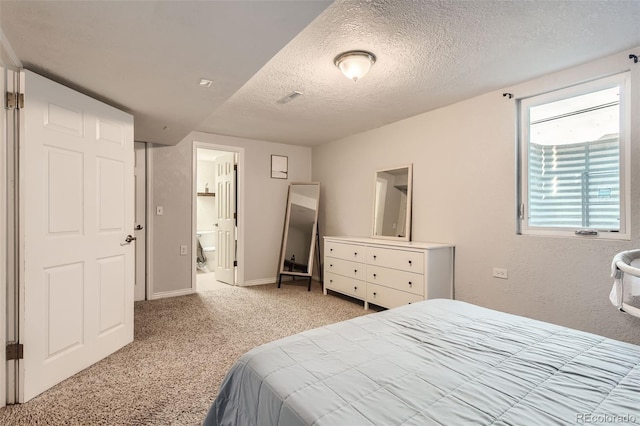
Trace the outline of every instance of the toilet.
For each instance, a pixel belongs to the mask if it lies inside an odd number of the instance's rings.
[[[197,261],[198,268],[204,271],[211,270],[206,266],[214,264],[215,252],[215,231],[198,231],[197,233],[198,241],[202,247],[202,251],[206,260],[205,262]]]

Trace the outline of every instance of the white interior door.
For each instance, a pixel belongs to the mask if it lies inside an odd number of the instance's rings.
[[[134,142],[135,158],[134,177],[135,175],[135,226],[134,230],[136,239],[135,248],[135,276],[134,301],[145,300],[146,294],[146,192],[146,143],[140,142]]]
[[[234,263],[235,259],[236,245],[235,171],[235,153],[227,153],[216,158],[216,182],[217,190],[216,197],[218,197],[217,204],[217,234],[215,274],[216,280],[229,284],[235,284],[235,268]]]
[[[21,263],[23,270],[21,278],[20,340],[24,345],[24,359],[20,368],[21,395],[20,402],[25,402],[59,382],[114,352],[133,340],[134,244],[124,242],[128,234],[133,234],[134,214],[133,169],[133,118],[129,115],[26,70],[23,75],[25,106],[21,111],[20,204],[22,222]]]

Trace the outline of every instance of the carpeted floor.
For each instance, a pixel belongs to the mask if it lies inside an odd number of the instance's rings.
[[[0,425],[200,425],[226,373],[238,356],[255,346],[308,329],[366,314],[361,303],[334,296],[323,296],[320,283],[313,282],[312,292],[306,292],[306,280],[277,289],[275,284],[250,287],[222,286],[193,295],[152,301],[135,302],[135,340],[123,349],[24,404],[0,409]]]

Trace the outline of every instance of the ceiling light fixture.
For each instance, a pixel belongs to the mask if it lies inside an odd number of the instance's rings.
[[[342,53],[334,58],[334,63],[342,72],[346,77],[355,81],[365,76],[376,61],[376,56],[370,52],[354,50]]]

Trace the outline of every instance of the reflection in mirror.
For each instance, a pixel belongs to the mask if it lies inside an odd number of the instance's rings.
[[[409,241],[411,232],[412,177],[412,165],[377,171],[375,177],[373,219],[373,227],[372,234],[373,238],[394,239]]]
[[[278,287],[280,287],[283,275],[309,277],[309,291],[310,287],[314,260],[315,247],[317,242],[316,230],[317,226],[318,208],[320,187],[319,183],[290,183],[283,238],[280,258]]]

